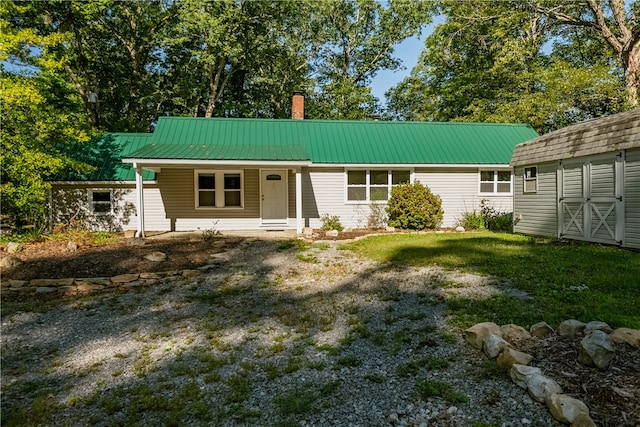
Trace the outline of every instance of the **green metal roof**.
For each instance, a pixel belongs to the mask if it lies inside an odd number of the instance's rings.
[[[164,144],[152,143],[135,152],[135,158],[142,158],[180,159],[203,160],[256,160],[279,161],[291,161],[310,160],[303,145],[293,145],[234,144]]]
[[[122,157],[142,159],[247,160],[308,160],[316,164],[509,164],[515,145],[539,136],[529,125],[513,124],[362,121],[289,120],[162,117],[158,121],[153,137],[153,142],[137,151],[132,151]]]
[[[110,133],[92,139],[89,143],[72,145],[70,154],[74,159],[82,161],[97,168],[88,174],[82,174],[72,173],[64,179],[73,181],[135,181],[135,173],[131,163],[122,163],[122,158],[126,157],[131,153],[143,147],[151,141],[153,134],[149,133]],[[143,180],[155,180],[155,172],[143,170]]]

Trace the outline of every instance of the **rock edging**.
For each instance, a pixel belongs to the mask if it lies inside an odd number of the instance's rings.
[[[183,270],[179,271],[149,272],[119,275],[110,277],[47,279],[13,280],[3,281],[1,285],[3,299],[18,296],[33,295],[44,296],[77,296],[99,291],[118,290],[128,290],[140,287],[154,285],[162,281],[192,277],[202,274],[202,270]]]
[[[499,366],[509,370],[510,377],[515,384],[528,391],[531,397],[541,403],[545,403],[553,417],[560,422],[576,427],[596,426],[589,413],[589,409],[584,402],[562,393],[561,387],[552,379],[544,375],[539,367],[528,366],[534,357],[513,348],[516,342],[534,337],[542,338],[554,333],[561,335],[584,335],[580,345],[580,355],[578,360],[585,365],[605,369],[613,357],[615,350],[615,343],[626,343],[640,348],[640,330],[625,328],[612,329],[604,322],[593,322],[585,323],[570,319],[561,323],[556,331],[544,322],[533,325],[529,331],[517,325],[512,324],[500,326],[492,322],[479,323],[467,329],[464,333],[464,339],[472,346],[483,351],[486,356],[495,360]]]

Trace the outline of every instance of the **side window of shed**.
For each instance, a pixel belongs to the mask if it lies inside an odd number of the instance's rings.
[[[525,167],[524,172],[524,183],[523,188],[525,193],[533,193],[537,192],[537,165],[532,167]]]

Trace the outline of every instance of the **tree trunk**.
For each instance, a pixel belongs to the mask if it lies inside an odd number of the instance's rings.
[[[628,102],[632,107],[639,107],[638,92],[640,88],[640,40],[638,40],[629,52],[624,52],[621,58],[624,64],[626,89],[628,96]]]

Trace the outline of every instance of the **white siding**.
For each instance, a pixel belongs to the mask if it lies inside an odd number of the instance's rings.
[[[625,176],[624,180],[625,194],[625,246],[636,248],[640,248],[640,150],[630,150],[626,152]]]
[[[343,226],[357,228],[366,227],[371,210],[370,205],[345,203],[345,180],[344,167],[334,168],[303,168],[303,214],[306,226],[317,228],[322,225],[319,218],[324,214],[338,215]],[[442,227],[454,227],[463,213],[479,209],[481,200],[486,199],[498,212],[512,212],[512,196],[479,196],[479,176],[477,168],[438,168],[428,169],[415,169],[415,179],[430,187],[431,191],[441,197],[444,214]]]
[[[163,200],[159,188],[155,185],[151,185],[146,184],[144,188],[145,222],[145,231],[171,231],[171,220],[166,217]],[[123,199],[124,202],[129,203],[135,206],[137,202],[136,197],[135,186]],[[127,225],[123,226],[124,230],[137,230],[137,212],[132,217]]]
[[[513,211],[513,200],[512,195],[495,195],[491,196],[479,195],[479,173],[477,168],[425,168],[415,170],[415,180],[429,187],[432,192],[441,197],[444,214],[442,227],[455,227],[465,212],[480,211],[480,203],[483,199],[488,200],[490,205],[498,212],[509,213]]]
[[[557,163],[554,162],[530,166],[537,166],[537,191],[533,193],[523,193],[524,179],[524,167],[515,168],[514,197],[514,231],[518,233],[546,236],[557,236],[557,204],[556,197],[557,185],[556,181]]]

